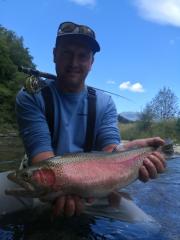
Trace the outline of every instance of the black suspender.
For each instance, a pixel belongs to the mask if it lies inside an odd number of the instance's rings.
[[[96,114],[96,92],[94,88],[88,86],[88,111],[87,122],[86,135],[84,147],[84,152],[89,152],[91,151],[93,146],[94,132],[95,128]]]
[[[84,147],[84,152],[89,152],[92,150],[93,144],[94,135],[96,116],[96,92],[94,88],[88,86],[87,88],[88,90],[88,108],[87,125],[85,142]],[[52,141],[53,141],[54,129],[54,106],[52,93],[48,85],[41,90],[45,105],[45,113],[51,136]],[[56,145],[56,141],[53,142],[53,147],[57,146]]]
[[[51,135],[51,139],[53,139],[54,129],[54,109],[53,98],[52,93],[49,87],[50,86],[45,86],[47,87],[44,87],[41,91],[44,101],[45,105],[45,114],[46,118],[49,128]]]

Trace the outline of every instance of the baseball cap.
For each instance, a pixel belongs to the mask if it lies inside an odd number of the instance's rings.
[[[94,53],[100,51],[100,47],[99,44],[96,39],[95,32],[89,27],[85,25],[81,25],[71,22],[64,22],[59,25],[59,26],[57,34],[57,39],[55,40],[61,39],[65,39],[69,40],[72,39],[79,40],[85,43],[91,48]]]

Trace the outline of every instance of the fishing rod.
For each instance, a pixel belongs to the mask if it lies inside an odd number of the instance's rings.
[[[57,79],[57,76],[53,74],[45,72],[40,71],[35,69],[23,67],[24,66],[19,66],[18,69],[18,71],[22,72],[28,75],[29,75],[26,80],[24,87],[27,92],[31,93],[35,93],[39,92],[42,88],[46,86],[46,84],[44,80],[42,78],[50,79],[55,80]],[[94,87],[93,88],[95,89],[109,94],[113,95],[117,97],[120,97],[129,101],[133,101],[132,100],[125,97],[121,95],[108,91]]]

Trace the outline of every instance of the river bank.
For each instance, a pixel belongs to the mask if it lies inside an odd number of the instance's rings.
[[[10,132],[6,133],[0,133],[0,160],[10,160],[14,159],[13,155],[17,156],[14,158],[18,159],[23,157],[22,156],[24,155],[24,149],[22,141],[20,137],[19,136],[18,132]],[[175,154],[180,154],[180,144],[174,144],[174,150]],[[126,140],[122,140],[123,145],[124,144],[130,141]]]
[[[180,144],[174,144],[173,149],[174,147],[174,153],[176,154],[180,154]],[[123,145],[124,144],[130,141],[126,140],[122,140]]]
[[[3,137],[18,137],[19,135],[18,131],[10,131],[12,132],[8,131],[10,132],[0,132],[0,138]]]
[[[176,154],[180,154],[180,144],[175,144],[174,146],[174,150]]]

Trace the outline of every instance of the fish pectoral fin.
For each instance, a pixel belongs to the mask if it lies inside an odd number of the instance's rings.
[[[118,208],[120,206],[121,200],[122,197],[129,200],[133,200],[132,199],[129,193],[125,192],[114,191],[110,193],[107,197],[108,201],[110,206],[113,207]]]
[[[133,200],[133,199],[130,194],[126,192],[120,192],[122,191],[118,192],[120,196],[121,197],[122,197],[129,200]]]
[[[151,222],[155,220],[150,216],[148,215],[136,205],[133,201],[129,200],[125,199],[127,198],[122,197],[120,203],[119,207],[114,207],[110,206],[107,198],[105,198],[99,199],[92,204],[90,206],[90,204],[85,206],[85,213],[91,215],[100,217],[104,217],[117,220],[133,223],[142,222]]]

